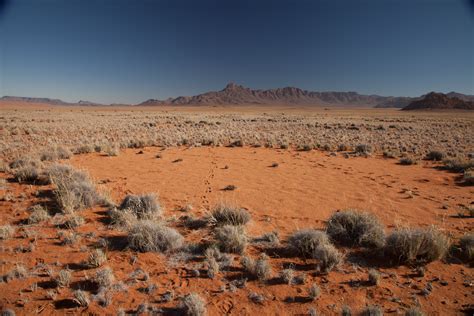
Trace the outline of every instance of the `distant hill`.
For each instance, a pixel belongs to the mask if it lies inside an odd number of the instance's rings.
[[[390,105],[381,107],[402,107],[406,105],[405,98],[390,97],[386,97],[375,95],[363,95],[356,92],[317,92],[309,91],[294,87],[289,87],[265,90],[255,90],[238,85],[234,83],[229,83],[223,90],[208,92],[194,96],[182,96],[165,100],[150,99],[137,105],[145,106],[158,105],[228,105],[255,104],[267,105],[272,104],[277,104],[318,105],[363,106],[373,107],[379,105],[388,104]]]
[[[456,93],[443,94],[443,93],[430,92],[421,99],[412,102],[401,110],[434,110],[438,109],[442,110],[455,109],[470,110],[474,110],[474,101],[466,101],[458,97],[452,95],[460,95]],[[469,96],[462,95],[464,99],[469,100]],[[454,96],[450,97],[449,95]]]
[[[5,96],[4,96],[0,98],[0,101],[19,102],[34,103],[38,103],[51,105],[62,106],[103,106],[103,104],[96,103],[88,101],[81,100],[78,102],[74,103],[66,102],[62,100],[58,99],[45,98],[31,97],[6,96]]]
[[[233,83],[228,83],[225,88],[219,91],[213,91],[200,94],[193,96],[181,96],[174,98],[169,98],[164,100],[150,99],[135,105],[140,106],[177,106],[184,105],[188,106],[221,105],[299,105],[318,106],[365,107],[388,108],[405,108],[414,102],[422,100],[426,96],[416,97],[398,97],[360,94],[356,92],[317,92],[305,90],[294,87],[290,87],[262,90],[255,90]],[[105,106],[107,105],[82,100],[76,103],[66,102],[59,99],[26,97],[4,96],[0,101],[36,103],[58,106]],[[466,95],[454,92],[451,92],[445,95],[450,98],[455,98],[467,102],[474,102],[474,95]],[[123,106],[131,106],[126,104],[111,104],[110,106],[118,105]]]

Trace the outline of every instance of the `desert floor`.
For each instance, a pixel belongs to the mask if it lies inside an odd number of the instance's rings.
[[[355,209],[374,214],[384,224],[386,234],[401,227],[424,228],[435,226],[456,244],[461,236],[474,233],[474,218],[465,215],[474,205],[474,188],[463,181],[462,174],[443,170],[442,163],[420,159],[434,144],[445,150],[456,151],[447,156],[464,158],[474,150],[472,140],[474,115],[463,113],[403,113],[393,110],[340,110],[268,108],[142,109],[107,108],[103,109],[3,106],[0,116],[0,146],[5,163],[20,155],[36,156],[51,146],[63,145],[72,150],[85,145],[118,146],[114,156],[101,151],[75,154],[71,158],[44,162],[44,171],[52,163],[68,164],[88,174],[100,193],[117,205],[129,194],[155,193],[164,211],[162,221],[182,234],[187,245],[203,246],[213,242],[213,227],[209,225],[197,228],[186,226],[186,220],[207,218],[215,205],[225,203],[244,208],[252,215],[246,227],[250,241],[245,254],[255,258],[266,252],[272,268],[271,278],[264,282],[251,279],[241,267],[239,254],[231,254],[231,265],[211,279],[206,274],[207,267],[203,255],[182,251],[166,253],[136,252],[126,247],[127,233],[110,225],[108,212],[113,206],[99,205],[76,212],[86,220],[84,224],[72,229],[62,226],[63,215],[59,213],[39,224],[27,224],[33,205],[41,204],[51,210],[55,209],[53,185],[36,182],[17,182],[13,170],[0,171],[0,224],[15,227],[13,238],[0,240],[0,257],[2,281],[0,285],[0,308],[10,308],[20,315],[137,313],[141,311],[180,315],[179,302],[187,293],[198,293],[206,302],[208,315],[307,315],[312,307],[321,315],[340,315],[343,305],[349,306],[355,316],[368,305],[379,305],[386,314],[402,315],[411,307],[418,307],[427,315],[460,315],[473,313],[474,275],[471,266],[452,257],[429,263],[423,276],[411,266],[390,264],[383,255],[367,252],[362,249],[336,246],[344,255],[343,264],[328,273],[318,273],[315,260],[289,255],[284,251],[288,237],[297,230],[311,228],[324,230],[329,217],[338,210]],[[110,267],[115,275],[114,288],[107,293],[108,306],[100,306],[101,294],[91,281],[97,270]],[[337,144],[348,142],[348,151],[360,142],[373,144],[374,151],[367,155],[349,155],[334,149]],[[92,250],[99,246],[106,250],[107,260],[100,269],[83,266]],[[287,268],[293,268],[297,276],[307,276],[303,284],[283,284],[278,273]],[[331,140],[329,149],[302,151],[297,146],[324,138],[325,132]],[[68,286],[58,288],[52,279],[63,268],[71,270],[72,280]],[[79,306],[72,293],[79,289],[84,290],[92,299],[88,307]],[[258,237],[271,232],[278,233],[280,244],[270,244],[259,241]],[[367,283],[369,269],[380,271],[381,279],[377,286]],[[383,157],[385,135],[389,139],[396,158]],[[315,301],[308,299],[308,289],[314,282],[322,291]],[[26,276],[7,277],[19,264],[27,269]],[[417,165],[400,165],[399,157],[417,157]],[[226,141],[244,140],[244,147],[226,147]],[[277,140],[282,134],[289,143],[289,148],[281,149]],[[207,134],[215,140],[210,146],[202,146],[201,141]],[[71,244],[64,244],[65,235],[77,237]],[[224,190],[229,185],[235,186],[234,190]],[[137,139],[148,140],[137,145]],[[397,151],[406,145],[408,151]]]

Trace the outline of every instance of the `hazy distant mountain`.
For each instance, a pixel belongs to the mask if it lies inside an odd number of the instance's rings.
[[[474,110],[474,101],[466,101],[458,97],[451,97],[448,95],[459,95],[461,94],[455,93],[444,94],[442,93],[431,92],[427,94],[421,99],[414,101],[401,110],[413,110],[436,109],[453,109]],[[473,96],[462,95],[464,99],[468,99]]]
[[[5,96],[4,96],[0,98],[0,101],[20,102],[33,103],[39,103],[51,105],[66,106],[74,106],[78,105],[85,106],[102,106],[103,104],[96,103],[88,101],[80,100],[80,101],[76,103],[66,102],[62,100],[58,99],[45,98],[31,97],[6,96]]]
[[[412,102],[421,98],[384,96],[374,95],[364,95],[353,92],[314,92],[292,87],[281,88],[265,90],[254,90],[230,82],[223,90],[219,91],[205,93],[194,96],[183,96],[162,100],[151,99],[139,104],[148,106],[157,105],[225,105],[258,104],[264,105],[279,104],[313,105],[330,106],[362,106],[382,108],[403,108]],[[467,98],[474,98],[474,96],[467,96],[458,94]]]
[[[165,100],[150,99],[137,105],[142,106],[173,105],[253,105],[270,105],[274,104],[283,105],[300,105],[333,106],[372,107],[381,108],[405,108],[413,102],[421,100],[426,96],[416,97],[400,97],[358,94],[357,92],[315,92],[293,87],[289,87],[264,90],[255,90],[238,85],[234,83],[229,83],[223,90],[217,91],[213,91],[193,96],[182,96],[175,98],[169,98]],[[76,103],[65,102],[59,99],[3,96],[0,101],[17,101],[33,103],[39,103],[62,106],[105,106],[102,104],[82,100]],[[474,102],[474,95],[466,95],[454,92],[450,92],[445,96],[453,97],[466,102]],[[127,104],[118,104],[121,106],[127,106]]]

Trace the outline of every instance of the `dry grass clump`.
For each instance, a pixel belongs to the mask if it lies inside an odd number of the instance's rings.
[[[215,238],[220,249],[225,252],[236,253],[240,254],[244,252],[246,248],[248,241],[244,227],[242,226],[225,225],[220,227],[216,228],[215,233]]]
[[[109,156],[118,156],[120,152],[120,149],[118,145],[114,144],[113,145],[109,144],[105,146],[103,150],[106,155]]]
[[[156,252],[164,252],[179,249],[183,244],[183,236],[176,230],[155,222],[148,220],[141,220],[133,225],[128,234],[128,241],[129,247],[135,250],[143,252],[147,252],[151,251]]]
[[[13,269],[3,276],[3,280],[7,282],[8,282],[14,279],[23,279],[27,277],[28,275],[28,271],[24,266],[20,264],[16,264],[14,269]]]
[[[416,307],[412,307],[405,312],[405,316],[424,316],[423,312],[418,308]]]
[[[402,165],[412,165],[417,163],[418,162],[414,159],[410,157],[404,157],[400,159],[399,162]]]
[[[4,240],[13,237],[13,236],[15,232],[15,228],[12,226],[7,224],[7,225],[0,226],[0,239]]]
[[[449,248],[449,239],[437,229],[433,227],[426,229],[411,229],[407,228],[396,230],[386,237],[385,254],[394,261],[403,264],[413,264],[426,263],[443,258]]]
[[[290,248],[304,258],[308,258],[317,259],[319,262],[319,267],[322,272],[328,272],[338,265],[342,260],[342,254],[331,244],[327,235],[325,232],[311,229],[297,231],[289,237],[288,242]]]
[[[82,154],[91,153],[95,151],[93,146],[91,145],[80,145],[82,146],[78,146],[74,151],[74,154]]]
[[[466,170],[474,168],[474,160],[472,159],[468,160],[462,159],[454,159],[450,160],[444,160],[445,168],[448,170],[455,172],[463,172]]]
[[[301,230],[294,233],[289,237],[288,242],[289,246],[301,256],[311,258],[314,254],[317,247],[322,244],[328,244],[329,240],[327,234],[322,231],[311,229],[307,229],[305,230]]]
[[[79,215],[72,214],[68,216],[67,216],[62,225],[63,226],[69,229],[74,229],[81,226],[85,223],[85,219],[83,217]]]
[[[181,301],[179,305],[179,309],[182,310],[183,314],[189,316],[203,316],[207,313],[205,300],[202,297],[195,293],[191,293],[191,294],[186,295]]]
[[[249,213],[244,209],[243,209],[225,204],[222,203],[215,206],[211,213],[211,222],[217,225],[245,225],[250,221],[251,217]]]
[[[382,310],[379,306],[373,305],[372,306],[368,306],[364,308],[365,309],[361,312],[361,316],[381,316],[383,315],[383,311]]]
[[[64,213],[71,213],[77,210],[90,207],[99,202],[99,196],[93,184],[90,180],[86,173],[74,169],[70,166],[57,164],[49,168],[48,173],[51,182],[55,187],[54,192],[56,201]]]
[[[472,264],[474,264],[474,234],[468,234],[460,238],[459,244],[460,254],[463,260],[464,260]]]
[[[107,261],[107,257],[103,250],[99,249],[95,249],[94,251],[90,253],[86,264],[88,267],[95,268],[99,267]]]
[[[21,156],[11,161],[9,165],[10,168],[15,169],[22,167],[31,166],[39,168],[43,165],[41,163],[37,158],[30,156]]]
[[[93,279],[93,281],[98,287],[99,288],[110,288],[114,282],[115,281],[115,277],[111,268],[107,267],[97,271]]]
[[[369,269],[368,274],[368,283],[371,285],[378,285],[380,281],[380,274],[377,270],[373,269]]]
[[[262,253],[257,260],[252,259],[251,257],[245,256],[241,259],[241,264],[244,269],[250,276],[263,282],[267,280],[271,277],[272,273],[272,269],[269,263],[267,254]]]
[[[122,211],[129,211],[133,214],[139,219],[152,219],[156,218],[161,215],[161,207],[154,194],[146,194],[144,195],[127,195],[122,202],[118,208]]]
[[[74,300],[78,305],[82,307],[86,307],[89,306],[90,302],[89,296],[87,292],[81,290],[77,290],[73,292]]]
[[[294,270],[292,269],[285,269],[281,271],[279,275],[280,280],[285,284],[292,284],[292,283],[294,276]]]
[[[472,168],[464,170],[463,177],[464,184],[465,183],[471,185],[473,185],[474,183],[474,168]]]
[[[70,271],[66,269],[62,269],[64,270],[60,270],[56,277],[55,276],[54,281],[58,287],[68,287],[71,281],[72,275]]]
[[[314,301],[315,300],[320,296],[321,290],[317,284],[313,283],[308,290],[308,295],[310,299]]]
[[[218,274],[221,269],[224,269],[230,266],[233,258],[230,255],[221,253],[219,249],[215,246],[211,246],[205,250],[204,255],[206,259],[206,264],[208,269],[207,271],[208,277],[212,279]]]
[[[31,209],[31,213],[27,220],[28,224],[36,224],[47,220],[51,218],[47,210],[42,206],[38,204],[39,205],[34,205]]]
[[[330,271],[341,263],[343,256],[332,244],[329,243],[325,244],[321,244],[317,246],[313,254],[312,258],[319,260],[319,267],[320,271],[326,273]]]
[[[43,161],[55,161],[59,159],[70,159],[72,155],[71,151],[69,149],[62,146],[55,146],[50,148],[49,148],[41,153],[40,156],[40,160]]]
[[[21,183],[24,182],[35,182],[39,180],[40,180],[41,172],[38,168],[34,166],[28,165],[29,166],[24,166],[20,167],[14,171],[14,176],[17,181]]]
[[[346,210],[344,211],[334,213],[330,218],[327,225],[327,232],[331,239],[341,244],[351,246],[360,246],[374,248],[382,247],[384,243],[384,230],[382,225],[377,218],[372,214],[360,212],[353,210]]]
[[[439,151],[432,151],[428,152],[425,158],[427,160],[440,161],[444,159],[445,158],[445,154],[443,152]]]
[[[358,144],[355,148],[355,152],[361,154],[370,154],[372,151],[372,147],[370,145],[366,144]]]
[[[16,312],[15,314],[14,310],[8,308],[4,308],[0,313],[1,316],[16,316]]]

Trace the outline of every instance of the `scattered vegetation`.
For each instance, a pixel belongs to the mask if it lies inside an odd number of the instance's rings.
[[[138,251],[145,252],[153,251],[154,252],[164,252],[179,249],[183,244],[183,238],[180,233],[173,229],[149,220],[141,220],[132,226],[128,234],[128,243],[130,248]]]
[[[180,301],[179,308],[183,311],[184,315],[191,316],[202,316],[206,315],[207,310],[206,309],[206,303],[202,297],[195,293],[192,293],[187,295]]]
[[[268,257],[266,254],[262,253],[257,260],[252,259],[251,257],[245,256],[241,259],[241,264],[244,270],[253,278],[257,279],[262,282],[268,280],[272,274],[272,270],[271,266],[268,261]]]
[[[160,216],[162,211],[160,205],[157,200],[156,196],[153,194],[146,194],[144,195],[127,195],[122,202],[119,207],[120,210],[124,211],[129,211],[139,219],[155,219]]]
[[[288,242],[289,246],[300,255],[304,257],[313,257],[317,247],[320,245],[330,243],[327,235],[325,232],[311,229],[301,230],[294,233],[289,237]]]
[[[61,209],[64,213],[71,213],[77,210],[80,210],[84,208],[88,208],[99,202],[99,196],[96,191],[94,186],[87,175],[83,172],[74,169],[70,166],[57,164],[49,168],[48,173],[50,181],[55,187],[54,192],[56,201]]]
[[[15,233],[15,228],[12,226],[7,224],[7,225],[0,226],[0,239],[4,240],[13,237]]]
[[[405,316],[424,316],[424,315],[420,309],[416,307],[412,307],[406,311]]]
[[[68,287],[71,281],[72,275],[70,271],[66,269],[63,269],[62,271],[61,269],[54,279],[55,282],[58,287]]]
[[[240,254],[244,252],[247,246],[248,240],[243,226],[224,225],[216,228],[215,233],[215,238],[220,249],[225,252],[236,253]]]
[[[327,232],[331,239],[341,244],[351,246],[361,246],[373,248],[383,247],[385,237],[383,227],[379,220],[374,215],[353,210],[347,210],[334,213],[330,218],[327,225]]]
[[[369,306],[365,307],[361,314],[363,316],[381,316],[383,315],[383,311],[382,310],[379,306],[373,305],[371,306]]]
[[[439,151],[431,151],[429,152],[428,152],[425,158],[426,160],[441,161],[445,158],[445,154],[443,152]]]
[[[89,296],[87,292],[81,290],[77,290],[73,292],[74,300],[79,306],[85,307],[89,306],[90,302]]]
[[[449,239],[437,229],[433,227],[426,229],[412,229],[406,228],[396,230],[386,237],[385,254],[394,261],[403,264],[417,264],[426,263],[443,258],[449,248]]]
[[[210,218],[211,223],[218,225],[245,225],[250,221],[251,217],[249,213],[246,210],[225,204],[221,203],[221,204],[216,205],[212,211],[211,216],[211,220]]]
[[[314,283],[313,283],[308,290],[308,294],[309,298],[313,301],[317,299],[320,295],[321,291],[318,285]]]
[[[93,281],[98,287],[99,288],[110,288],[115,281],[115,277],[111,268],[107,267],[97,271],[93,279]]]
[[[101,266],[102,265],[107,261],[107,257],[103,250],[99,249],[96,249],[90,253],[87,262],[87,266],[92,268],[96,268]]]
[[[380,280],[380,274],[377,270],[373,269],[369,269],[368,274],[368,282],[370,285],[374,285],[374,286],[379,284]]]
[[[31,213],[27,220],[28,224],[36,224],[47,220],[51,218],[47,210],[42,206],[38,204],[34,205],[31,209]]]

